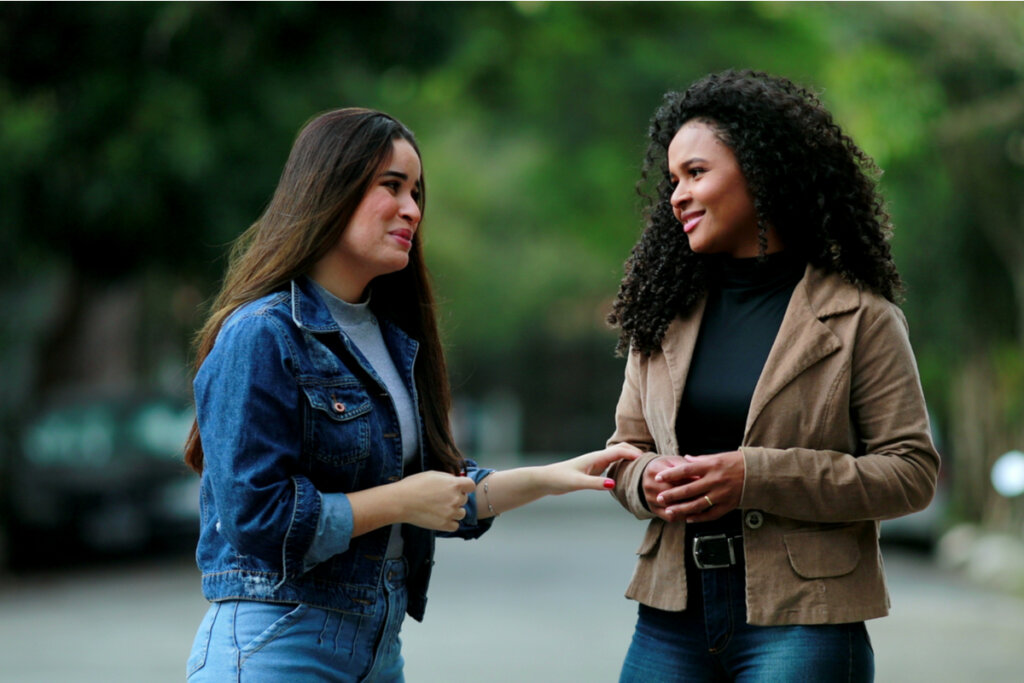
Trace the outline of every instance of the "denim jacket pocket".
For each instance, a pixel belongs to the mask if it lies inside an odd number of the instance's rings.
[[[305,427],[305,439],[310,455],[317,460],[334,465],[342,465],[363,459],[369,455],[371,427],[370,423],[372,406],[371,400],[360,382],[352,377],[341,381],[301,383],[301,387],[309,405]]]

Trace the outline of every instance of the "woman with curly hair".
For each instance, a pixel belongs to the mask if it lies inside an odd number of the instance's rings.
[[[646,451],[640,458],[611,467],[617,500],[638,518],[650,519],[627,596],[640,602],[636,628],[620,681],[872,681],[875,662],[863,620],[887,615],[889,603],[878,542],[878,521],[924,509],[933,495],[939,464],[905,320],[896,302],[902,287],[887,244],[889,220],[875,186],[873,162],[844,134],[815,95],[785,79],[761,73],[730,71],[701,78],[682,93],[669,92],[653,118],[639,190],[648,197],[647,226],[629,259],[609,321],[621,329],[619,350],[629,354],[611,444],[629,443]]]

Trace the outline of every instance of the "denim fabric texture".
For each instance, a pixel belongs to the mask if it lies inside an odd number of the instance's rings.
[[[405,560],[387,561],[377,606],[372,617],[310,607],[250,601],[228,601],[212,603],[197,633],[187,665],[187,680],[191,683],[354,683],[358,682],[403,683],[404,676],[399,634],[406,607]]]
[[[400,431],[396,409],[376,372],[340,329],[308,279],[294,280],[287,291],[274,293],[239,308],[226,321],[194,381],[196,408],[205,461],[201,484],[201,527],[197,553],[204,594],[210,600],[251,600],[305,605],[371,616],[377,608],[389,527],[353,538],[351,514],[320,525],[320,515],[347,508],[343,505],[323,506],[323,494],[342,494],[398,481],[403,475]],[[408,614],[422,620],[434,548],[434,532],[406,525],[403,530],[408,567]],[[413,373],[418,343],[380,315],[385,344],[414,401],[418,402]],[[333,534],[338,553],[310,568],[305,559],[319,528]],[[477,521],[475,496],[470,494],[466,516],[454,536],[473,539],[486,531],[493,520]],[[430,455],[421,448],[416,471],[432,467]],[[469,462],[468,475],[478,481],[489,473]],[[425,443],[420,420],[420,444]]]
[[[836,624],[759,626],[746,623],[744,569],[742,563],[728,568],[700,570],[687,566],[688,582],[698,590],[691,591],[691,604],[682,612],[665,611],[641,604],[635,632],[620,675],[619,683],[791,683],[797,681],[811,683],[870,683],[874,678],[874,656],[864,622]]]

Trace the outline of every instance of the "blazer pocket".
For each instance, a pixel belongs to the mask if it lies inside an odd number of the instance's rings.
[[[790,563],[794,571],[803,578],[812,579],[844,576],[854,571],[860,561],[860,552],[856,536],[850,528],[833,529],[790,533],[785,535],[784,539]]]
[[[318,460],[335,465],[342,465],[368,457],[370,445],[370,413],[372,409],[370,398],[358,380],[351,379],[333,384],[303,384],[302,388],[311,409],[308,414],[305,437],[308,450]]]
[[[641,557],[649,556],[655,552],[660,542],[665,523],[659,518],[655,518],[649,523],[640,546],[635,553]]]

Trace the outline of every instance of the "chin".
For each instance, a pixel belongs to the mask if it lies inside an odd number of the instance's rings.
[[[400,258],[396,258],[388,262],[385,267],[386,271],[384,274],[390,274],[398,272],[404,269],[409,265],[410,259],[407,253]]]
[[[714,249],[709,245],[698,240],[690,240],[689,245],[692,252],[699,254],[709,254],[714,253]]]

